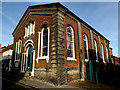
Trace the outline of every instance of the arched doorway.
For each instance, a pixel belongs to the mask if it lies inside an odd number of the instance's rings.
[[[24,48],[24,52],[22,54],[22,59],[21,68],[21,72],[26,73],[28,76],[28,74],[32,76],[34,76],[34,65],[35,61],[34,63],[35,59],[35,51],[34,47],[35,49],[33,40],[29,39],[24,43],[23,48]]]
[[[29,44],[27,51],[27,71],[32,71],[32,67],[33,59],[33,47],[30,45]]]

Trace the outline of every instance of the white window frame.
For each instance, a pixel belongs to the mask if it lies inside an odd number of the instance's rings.
[[[18,42],[18,54],[21,53],[22,41],[20,39]],[[20,45],[21,42],[21,47]],[[20,47],[20,48],[19,49],[19,47]]]
[[[34,34],[35,30],[35,20],[34,23],[32,25],[32,31],[33,29],[32,33]]]
[[[16,42],[16,46],[15,55],[15,62],[17,59],[17,50],[18,42]]]
[[[103,61],[105,64],[104,52],[103,44],[101,42],[101,46],[102,56]]]
[[[97,42],[98,41],[94,40],[95,51],[96,55],[95,58],[96,56],[96,62],[98,62],[98,58],[97,47]]]
[[[35,30],[35,22],[34,20],[32,24],[32,22],[25,27],[25,34],[24,38],[25,38],[30,35],[33,34],[34,34]]]
[[[24,38],[27,37],[27,32],[28,28],[26,26],[25,29],[25,34]]]
[[[67,25],[66,32],[67,32],[66,35],[67,37],[68,32],[67,31],[69,27],[71,28],[72,34],[73,46],[73,57],[67,57],[67,60],[71,60],[76,61],[75,56],[75,52],[74,39],[74,31],[72,27],[72,26],[69,25],[68,27]]]
[[[28,27],[27,36],[31,35],[30,34],[30,25],[26,26]]]
[[[88,62],[89,60],[89,56],[88,49],[88,39],[86,34],[83,34],[84,37],[85,35],[86,47],[87,53],[87,57],[88,59],[85,59],[85,62]],[[84,42],[84,39],[83,40]],[[83,44],[84,46],[84,43]],[[84,51],[85,51],[85,50],[84,49]],[[84,53],[85,55],[85,52]]]
[[[21,52],[22,44],[22,40],[20,40],[21,44],[20,49],[20,54]]]
[[[50,31],[48,26],[47,28],[48,32],[48,47],[47,56],[42,56],[43,48],[42,49],[43,45],[43,36],[44,26],[42,29],[41,42],[41,57],[37,58],[40,59],[44,59],[49,60],[49,45],[50,33],[49,35]]]
[[[106,54],[107,62],[109,63],[108,51],[107,46],[106,48]]]
[[[30,36],[32,33],[32,27],[33,27],[32,23],[28,24],[30,25]]]
[[[40,38],[41,32],[38,32],[38,50],[37,54],[38,54],[37,58],[41,57],[39,56],[40,46],[40,42],[41,36]]]

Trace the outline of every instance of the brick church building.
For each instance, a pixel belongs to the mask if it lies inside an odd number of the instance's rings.
[[[48,4],[43,4],[39,5],[29,6],[24,14],[13,32],[14,41],[14,45],[13,48],[15,52],[15,58],[14,62],[15,64],[15,68],[19,68],[20,72],[30,76],[33,76],[40,79],[45,79],[49,80],[54,81],[55,84],[62,84],[68,81],[75,79],[82,79],[80,80],[92,79],[94,75],[93,73],[96,72],[100,73],[102,71],[107,70],[104,68],[110,61],[109,40],[107,39],[97,31],[77,16],[68,9],[59,3],[52,3]]]

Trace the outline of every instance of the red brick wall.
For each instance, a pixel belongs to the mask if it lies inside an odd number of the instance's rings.
[[[80,67],[79,66],[79,56],[78,41],[77,25],[77,22],[70,18],[65,16],[64,19],[64,27],[63,27],[65,31],[64,32],[64,36],[65,38],[64,43],[64,47],[65,55],[63,56],[64,58],[64,63],[65,61],[64,67],[71,68],[75,67],[74,68]],[[23,47],[24,44],[27,40],[27,38],[24,38],[25,33],[24,29],[27,23],[32,19],[35,21],[35,33],[30,36],[29,35],[29,39],[32,39],[34,43],[35,55],[35,59],[37,58],[38,46],[38,31],[40,31],[41,33],[42,27],[43,24],[47,24],[48,26],[49,28],[50,26],[50,43],[49,47],[51,46],[51,25],[52,21],[51,18],[53,17],[49,16],[45,15],[46,16],[42,15],[30,15],[26,21],[23,25],[21,29],[15,36],[14,38],[14,42],[18,41],[18,38],[21,37],[22,41],[22,47]],[[74,30],[74,43],[75,47],[74,45],[75,49],[75,59],[77,59],[77,61],[72,61],[67,60],[67,45],[66,28],[69,23],[73,28]],[[84,47],[83,36],[83,34],[86,34],[87,35],[88,43],[89,54],[89,58],[90,60],[92,56],[90,50],[91,52],[91,46],[90,35],[90,31],[83,26],[81,26],[82,38],[82,44]],[[35,67],[46,67],[46,60],[39,60],[38,65],[35,60]],[[98,52],[99,52],[98,39],[98,38],[94,33],[93,36],[93,40],[96,39],[97,43]],[[49,60],[50,60],[49,67],[52,67],[51,62],[51,48],[49,48]],[[104,57],[106,57],[105,52],[104,43],[102,39],[99,41],[103,44],[104,52]],[[84,49],[84,48],[83,46],[82,52],[83,50],[82,54],[83,52],[83,60],[85,60]],[[106,46],[109,47],[109,46],[106,42]],[[41,55],[41,51],[40,49],[40,53],[39,57]],[[22,52],[23,52],[23,48],[22,48]],[[41,44],[41,41],[40,42]]]
[[[83,60],[85,61],[84,46],[83,35],[86,34],[87,35],[88,43],[89,56],[89,60],[90,58],[90,54],[91,56],[90,52],[91,48],[90,35],[90,31],[88,30],[83,26],[81,26],[82,36],[82,43],[83,47],[82,52],[83,50],[82,54],[83,52]]]
[[[115,64],[116,66],[118,62],[119,64],[119,58],[116,57],[115,60]]]
[[[110,48],[110,55],[113,55],[112,50],[112,48]]]
[[[65,45],[65,49],[64,47],[65,54],[64,58],[65,62],[64,67],[69,68],[74,68],[72,67],[76,68],[79,67],[79,58],[78,45],[78,40],[77,27],[77,22],[76,22],[70,18],[68,17],[64,17],[64,24],[65,22],[64,28],[65,32],[64,33],[65,39],[64,43]],[[66,32],[67,25],[71,25],[73,27],[74,33],[74,40],[75,54],[75,59],[77,59],[77,61],[67,60],[67,35],[66,37],[67,33],[67,30]]]
[[[100,52],[99,47],[98,36],[93,33],[92,36],[93,34],[93,43],[94,45],[94,40],[96,40],[97,46],[98,58],[99,59]],[[95,44],[94,47],[95,49]],[[96,56],[95,55],[95,57],[96,57]]]
[[[106,45],[108,53],[108,57],[110,57],[109,52],[109,43],[106,43]]]
[[[32,19],[35,21],[35,33],[30,36],[29,35],[29,39],[32,39],[34,43],[35,55],[35,60],[37,57],[38,48],[37,50],[38,46],[38,31],[42,31],[41,30],[43,24],[47,24],[49,28],[50,27],[52,26],[50,26],[51,22],[51,16],[43,15],[30,15],[26,21],[23,25],[21,29],[22,30],[18,30],[20,31],[15,35],[14,40],[14,42],[18,41],[18,38],[21,37],[22,43],[22,53],[24,49],[23,48],[24,43],[27,41],[27,38],[24,38],[25,32],[25,30],[24,29],[28,22]],[[46,66],[45,63],[46,63],[45,60],[39,60],[38,66],[41,67],[45,67]],[[35,68],[36,66],[36,60],[35,62]],[[51,63],[50,61],[50,65],[51,67]],[[16,48],[15,46],[14,50]],[[51,62],[51,57],[50,60]],[[51,50],[50,51],[51,53]]]
[[[103,45],[104,55],[104,60],[106,60],[105,48],[104,42],[101,38],[100,41]],[[102,54],[102,51],[101,52]]]

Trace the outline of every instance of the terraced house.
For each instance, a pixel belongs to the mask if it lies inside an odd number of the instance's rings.
[[[68,9],[61,4],[59,3],[52,3],[48,4],[43,4],[39,5],[29,6],[18,24],[15,29],[13,33],[14,38],[15,64],[15,68],[19,68],[21,73],[23,73],[27,75],[36,77],[40,79],[43,79],[47,80],[54,81],[55,84],[62,84],[68,81],[75,79],[82,79],[80,80],[92,79],[94,76],[94,72],[98,72],[99,73],[107,69],[103,68],[107,65],[106,64],[110,63],[109,40],[107,39],[97,31],[77,16]]]

